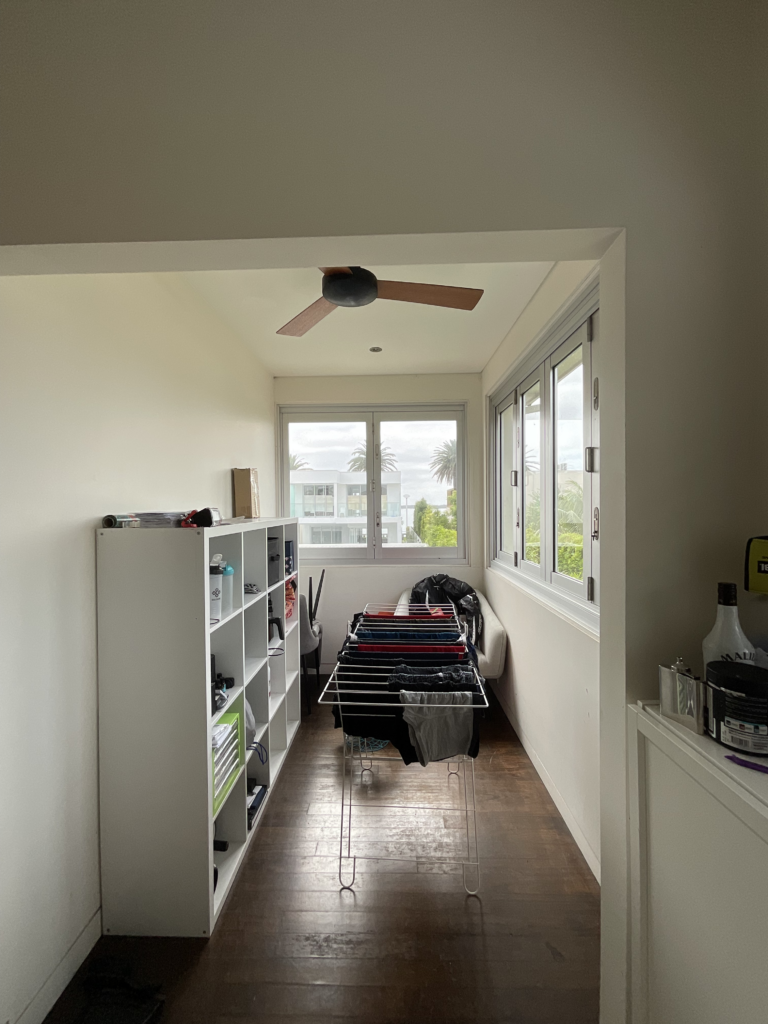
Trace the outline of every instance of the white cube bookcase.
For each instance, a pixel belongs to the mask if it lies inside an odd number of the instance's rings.
[[[272,787],[301,721],[298,600],[286,619],[285,588],[298,572],[297,519],[263,519],[205,529],[97,529],[100,818],[103,930],[105,934],[169,936],[210,936],[257,827],[271,788],[250,831],[248,827],[248,779]],[[264,765],[255,750],[247,750],[237,777],[214,816],[210,731],[223,713],[237,712],[244,732],[246,698],[257,721],[256,738],[269,753]],[[216,624],[210,625],[208,565],[218,553],[235,568],[233,612]],[[215,655],[216,670],[236,680],[225,708],[211,713],[210,654]],[[268,539],[279,540],[279,580],[268,586]],[[285,576],[285,541],[293,541],[294,573]],[[284,640],[269,636],[268,617],[281,618]],[[229,841],[227,852],[213,852],[213,837]],[[244,583],[260,587],[257,595],[245,594]],[[214,865],[219,877],[214,891]]]

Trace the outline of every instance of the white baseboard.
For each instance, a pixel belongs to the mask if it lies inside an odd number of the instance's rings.
[[[69,983],[102,933],[100,908],[88,922],[59,963],[18,1018],[14,1024],[41,1024]]]
[[[515,716],[506,704],[498,690],[494,688],[495,694],[541,779],[584,857],[596,880],[600,883],[600,862],[599,858],[592,849],[568,806],[538,755],[528,740]]]

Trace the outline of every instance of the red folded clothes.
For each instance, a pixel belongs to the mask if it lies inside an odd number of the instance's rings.
[[[434,617],[444,617],[450,613],[441,608],[432,608],[419,613],[411,612],[406,615],[401,615],[391,611],[365,612],[365,618],[392,618],[396,617],[399,621],[422,621],[427,618]]]

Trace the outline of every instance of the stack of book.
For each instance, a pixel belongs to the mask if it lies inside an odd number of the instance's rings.
[[[240,716],[237,712],[222,715],[212,731],[213,793],[213,810],[215,814],[229,791],[238,773],[241,763],[240,728]]]

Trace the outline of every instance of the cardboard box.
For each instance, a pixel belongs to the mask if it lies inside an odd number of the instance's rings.
[[[232,472],[233,486],[233,517],[260,518],[260,512],[258,474],[255,468],[234,468]]]

